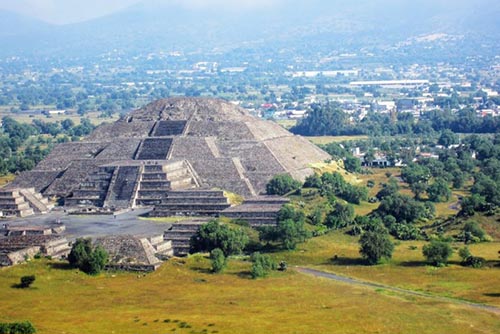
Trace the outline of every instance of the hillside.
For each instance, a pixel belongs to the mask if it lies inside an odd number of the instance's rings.
[[[317,0],[307,1],[295,0],[277,3],[273,6],[250,8],[238,8],[217,6],[187,7],[178,2],[145,1],[129,8],[107,16],[81,23],[61,26],[38,28],[40,24],[33,20],[19,19],[18,15],[3,15],[3,25],[13,22],[7,30],[10,37],[0,34],[0,42],[9,42],[9,47],[1,51],[5,54],[16,52],[30,53],[35,52],[50,55],[62,51],[68,54],[94,55],[115,48],[129,52],[164,50],[209,51],[215,48],[224,49],[253,46],[265,46],[298,48],[316,46],[325,48],[352,47],[378,47],[406,41],[421,35],[443,34],[457,36],[467,44],[480,45],[485,41],[498,41],[500,27],[497,19],[500,9],[498,2],[487,0],[458,2],[418,0],[409,4],[391,0],[359,1],[352,3],[338,0],[332,1]]]

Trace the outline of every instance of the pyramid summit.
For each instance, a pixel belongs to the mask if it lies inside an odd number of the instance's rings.
[[[309,167],[310,163],[320,162],[329,159],[329,155],[302,137],[293,135],[275,123],[254,117],[244,109],[222,100],[203,98],[170,98],[155,101],[111,124],[103,124],[82,141],[61,144],[55,147],[52,152],[31,171],[23,173],[12,184],[16,187],[33,187],[44,195],[64,198],[66,205],[90,205],[100,207],[128,207],[159,204],[169,191],[183,191],[191,194],[198,191],[228,190],[248,198],[263,194],[267,183],[274,175],[285,173],[302,180],[313,172]]]

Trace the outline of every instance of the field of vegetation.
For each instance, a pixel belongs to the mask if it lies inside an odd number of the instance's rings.
[[[209,274],[209,260],[199,255],[168,261],[156,272],[147,275],[121,272],[108,272],[95,277],[86,275],[61,263],[38,259],[12,268],[0,269],[0,288],[2,299],[0,306],[0,321],[14,321],[31,320],[40,333],[271,333],[378,333],[382,332],[401,333],[495,333],[500,330],[500,321],[497,314],[463,305],[376,289],[352,286],[298,273],[293,270],[274,274],[265,279],[251,280],[249,274],[250,264],[240,260],[231,260],[224,274]],[[322,268],[385,283],[412,287],[421,280],[426,283],[417,285],[441,294],[443,289],[458,297],[499,304],[498,285],[487,285],[494,280],[492,269],[473,270],[470,274],[454,266],[438,269],[408,266],[394,272],[395,268],[390,264],[370,268],[353,264],[334,265],[329,261],[334,253],[357,257],[353,240],[342,240],[345,236],[333,235],[309,242],[288,257],[292,263],[315,263]],[[398,247],[396,261],[410,261],[418,257],[418,251],[407,251],[408,243]],[[36,274],[36,282],[28,289],[11,288],[25,274]],[[463,289],[466,295],[456,292]],[[468,296],[467,291],[476,291]]]

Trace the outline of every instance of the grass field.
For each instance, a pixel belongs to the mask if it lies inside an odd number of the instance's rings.
[[[396,248],[392,260],[385,264],[372,267],[364,265],[360,259],[358,239],[337,231],[321,237],[312,239],[301,245],[296,252],[278,254],[291,263],[312,266],[319,269],[365,280],[451,297],[500,306],[500,261],[498,252],[500,248],[500,242],[494,242],[469,245],[469,248],[473,255],[483,257],[490,263],[485,268],[479,269],[468,268],[459,265],[460,259],[456,250],[464,245],[457,243],[453,245],[455,250],[449,266],[441,268],[437,268],[426,265],[422,253],[423,241],[414,241],[396,242]],[[336,255],[338,260],[333,260]]]
[[[1,187],[12,181],[15,177],[15,175],[11,174],[4,176],[0,176],[0,187]]]
[[[196,255],[186,260],[173,260],[166,263],[156,272],[147,275],[128,273],[106,273],[96,277],[90,277],[75,270],[66,268],[58,263],[37,260],[30,263],[0,270],[0,291],[2,298],[0,305],[0,321],[31,320],[40,333],[281,333],[497,333],[500,329],[499,315],[455,304],[361,287],[354,287],[344,284],[300,274],[290,270],[286,273],[278,273],[266,279],[252,280],[248,277],[249,264],[242,261],[231,261],[229,269],[222,276],[208,273],[208,260]],[[37,278],[32,288],[25,290],[12,288],[22,275],[35,274]]]

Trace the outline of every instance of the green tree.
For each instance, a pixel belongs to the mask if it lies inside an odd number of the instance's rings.
[[[353,222],[354,216],[354,208],[350,205],[344,205],[340,203],[336,203],[333,211],[329,213],[327,217],[325,222],[326,226],[332,229],[338,229],[343,228],[349,226]]]
[[[303,220],[296,221],[291,219],[286,219],[278,222],[277,226],[271,226],[261,227],[259,230],[259,239],[262,241],[272,242],[276,242],[280,243],[283,248],[288,250],[295,249],[297,244],[304,241],[310,237],[310,233],[305,229],[304,222]]]
[[[354,173],[359,173],[361,170],[361,160],[353,156],[349,155],[344,159],[344,166],[347,171]]]
[[[360,245],[360,253],[366,260],[370,265],[378,264],[382,258],[389,259],[393,256],[392,255],[394,249],[394,245],[390,239],[389,235],[386,229],[381,227],[371,231],[367,231],[362,234],[359,241]]]
[[[72,248],[68,257],[68,261],[73,267],[77,268],[90,275],[96,275],[100,273],[105,267],[108,262],[108,255],[106,251],[100,246],[93,247],[91,239],[85,239],[79,238],[72,246]]]
[[[248,243],[249,238],[242,228],[233,228],[214,220],[201,226],[199,230],[191,239],[191,252],[210,252],[216,248],[220,248],[223,252],[225,256],[227,256],[241,253]]]
[[[453,251],[449,243],[447,242],[436,240],[432,240],[431,242],[423,247],[423,254],[429,264],[436,266],[442,266],[446,265],[449,258],[452,255]]]
[[[434,182],[428,187],[427,192],[430,200],[434,202],[444,202],[448,201],[451,197],[451,193],[452,194],[447,182],[442,178],[436,178]]]
[[[214,248],[210,253],[211,264],[212,268],[212,272],[217,273],[221,272],[225,267],[226,265],[226,258],[224,255],[223,251],[219,248]]]
[[[442,131],[440,136],[438,140],[438,144],[443,146],[448,147],[451,145],[457,144],[459,140],[457,135],[450,130],[448,129],[446,129]]]
[[[286,174],[280,174],[275,176],[270,180],[266,186],[266,191],[268,195],[284,195],[290,192],[300,189],[302,185],[299,181],[293,179],[290,175]]]

